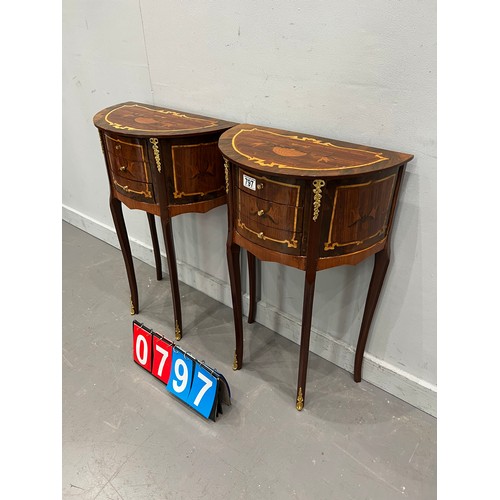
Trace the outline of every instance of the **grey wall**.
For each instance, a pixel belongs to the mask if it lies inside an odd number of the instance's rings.
[[[99,109],[128,99],[243,122],[261,124],[414,154],[415,158],[408,166],[393,234],[393,257],[368,343],[363,378],[435,415],[436,408],[436,6],[433,0],[406,2],[393,0],[339,1],[182,1],[139,0],[103,1],[65,0],[63,8],[63,218],[110,243],[117,245],[108,205],[108,185],[99,140],[91,119]],[[311,350],[350,371],[373,260],[369,259],[358,265],[322,271],[317,278]],[[226,207],[220,207],[204,215],[182,215],[173,222],[181,280],[230,305],[230,297],[225,259]],[[262,263],[262,295],[256,320],[297,342],[299,337],[304,273],[272,263]],[[149,232],[144,214],[125,210],[135,256],[152,263]]]

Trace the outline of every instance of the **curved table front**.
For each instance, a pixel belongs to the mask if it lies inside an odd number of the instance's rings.
[[[240,124],[224,132],[219,139],[219,148],[225,159],[226,179],[228,194],[228,227],[227,254],[231,286],[236,343],[233,369],[240,369],[243,361],[243,338],[239,254],[241,246],[260,260],[276,262],[305,271],[305,277],[296,404],[297,410],[302,410],[305,399],[306,379],[315,282],[317,271],[341,265],[354,265],[375,254],[375,260],[355,356],[354,380],[360,382],[363,356],[370,326],[390,259],[390,237],[403,172],[412,155],[293,132],[248,124]],[[255,304],[250,308],[255,312]]]
[[[161,260],[154,216],[159,216],[165,243],[174,310],[175,338],[180,341],[182,334],[182,321],[177,269],[171,222],[172,217],[186,213],[204,213],[227,202],[223,160],[218,147],[218,140],[222,132],[232,127],[234,123],[208,117],[136,102],[124,102],[99,111],[94,117],[94,125],[98,128],[106,164],[110,188],[110,207],[125,263],[131,294],[131,314],[139,313],[139,304],[137,286],[131,251],[122,210],[122,203],[131,209],[143,210],[147,213],[151,234],[156,266],[157,279],[162,279]]]

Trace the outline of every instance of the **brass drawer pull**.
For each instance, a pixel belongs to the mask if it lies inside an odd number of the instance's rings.
[[[260,190],[264,188],[264,184],[262,183],[258,183],[256,187],[257,187],[258,190]]]
[[[274,225],[278,225],[279,221],[276,221],[273,216],[269,215],[271,210],[270,207],[267,211],[263,209],[260,209],[255,212],[251,212],[250,216],[251,215],[256,215],[263,218],[267,219],[273,223]]]
[[[127,170],[127,167],[126,166],[123,166],[119,167],[119,170],[122,171],[122,172]]]
[[[122,149],[121,148],[121,145],[117,144],[119,145],[115,145],[115,149],[118,150]]]
[[[130,191],[128,186],[126,185],[127,186],[123,186],[123,189],[128,192]]]
[[[264,234],[265,233],[261,232],[257,234],[258,238],[262,239],[264,238]]]

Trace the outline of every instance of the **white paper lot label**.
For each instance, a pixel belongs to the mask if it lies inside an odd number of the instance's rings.
[[[255,191],[256,189],[256,179],[251,177],[244,174],[243,175],[243,186],[247,188]]]

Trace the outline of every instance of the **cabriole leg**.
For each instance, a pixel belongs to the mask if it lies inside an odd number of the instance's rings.
[[[362,322],[355,355],[354,375],[354,379],[357,383],[361,381],[362,363],[366,344],[370,328],[385,277],[390,260],[390,253],[389,246],[375,254],[375,261],[366,301]]]
[[[117,198],[110,198],[110,208],[125,264],[131,296],[131,314],[137,314],[139,310],[138,292],[136,279],[131,250],[122,209],[122,203]]]
[[[147,213],[148,222],[149,224],[152,242],[154,256],[155,260],[156,274],[157,280],[162,280],[162,270],[161,257],[156,227],[154,214]]]
[[[314,294],[316,274],[316,270],[313,268],[306,272],[304,288],[304,293],[302,319],[300,350],[298,378],[296,401],[296,409],[300,411],[304,408],[307,371],[309,351],[310,335],[312,321],[312,317]]]
[[[182,340],[182,323],[181,308],[179,288],[176,259],[174,243],[173,239],[171,219],[169,218],[161,218],[161,224],[165,242],[167,259],[173,304],[175,327],[175,340]]]
[[[254,255],[247,251],[247,258],[249,281],[249,302],[248,323],[252,323],[255,321],[256,307],[256,259]]]
[[[242,367],[243,351],[243,334],[242,315],[241,292],[240,254],[240,247],[233,243],[227,243],[227,256],[231,290],[235,331],[236,349],[233,362],[233,370],[238,370]]]

